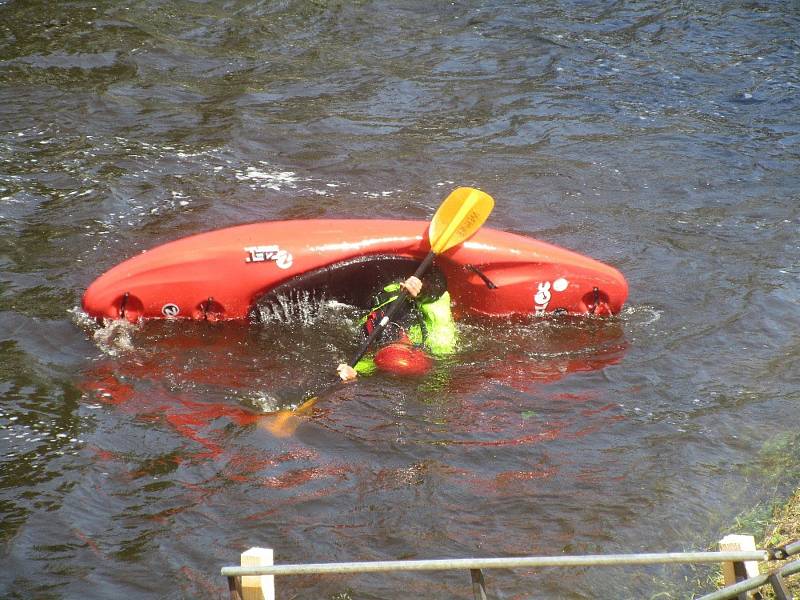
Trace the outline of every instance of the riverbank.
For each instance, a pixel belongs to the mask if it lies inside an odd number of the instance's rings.
[[[767,530],[761,543],[756,546],[762,548],[780,546],[800,539],[800,488],[797,488],[785,505],[775,508],[772,524]],[[787,587],[794,598],[800,597],[800,578],[796,575],[786,580]],[[760,564],[760,573],[768,573],[786,561],[773,561]],[[767,587],[761,592],[765,600],[775,598],[771,588]]]

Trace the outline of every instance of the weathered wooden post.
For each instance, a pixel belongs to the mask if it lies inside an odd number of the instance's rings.
[[[722,563],[722,569],[725,586],[733,585],[738,582],[759,575],[759,569],[757,561],[749,561],[745,562],[726,562]],[[756,549],[754,536],[746,535],[728,534],[719,543],[719,551],[755,551]],[[747,600],[749,595],[746,591],[738,595],[738,600]]]
[[[481,569],[472,569],[470,570],[473,587],[473,592],[475,600],[487,600],[487,595],[486,595],[484,578]]]
[[[263,576],[242,576],[242,600],[275,600],[274,575],[265,575]],[[273,549],[253,547],[241,554],[241,566],[269,566],[273,565]]]

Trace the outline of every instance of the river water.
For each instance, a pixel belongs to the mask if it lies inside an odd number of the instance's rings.
[[[272,547],[279,563],[385,559],[706,550],[736,525],[756,533],[770,505],[800,481],[800,345],[798,338],[800,159],[800,13],[796,2],[356,2],[135,0],[131,2],[0,1],[0,497],[1,596],[11,598],[226,598],[220,571],[250,546]],[[159,243],[212,228],[260,220],[321,217],[429,218],[452,187],[480,186],[498,202],[488,224],[564,246],[612,264],[626,274],[631,290],[628,306],[616,319],[463,322],[459,353],[421,381],[371,377],[326,395],[290,436],[276,437],[258,410],[324,384],[334,365],[353,351],[353,330],[347,308],[320,305],[251,325],[167,322],[99,327],[79,312],[81,292],[106,268]],[[494,598],[685,598],[711,588],[706,567],[488,571],[486,584]],[[278,580],[279,598],[470,598],[468,573],[288,578]]]

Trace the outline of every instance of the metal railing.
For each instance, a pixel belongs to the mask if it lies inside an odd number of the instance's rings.
[[[263,564],[250,566],[229,566],[221,568],[221,574],[228,578],[231,599],[242,599],[242,577],[251,578],[250,585],[272,587],[257,597],[274,598],[274,579],[270,577],[265,585],[264,576],[280,576],[322,574],[344,574],[390,572],[462,570],[470,570],[474,598],[478,600],[485,600],[487,596],[482,571],[486,569],[509,569],[525,567],[562,567],[710,563],[729,563],[743,567],[745,562],[784,559],[800,551],[800,542],[795,542],[781,548],[764,550],[622,554],[599,555],[551,556],[535,556],[504,558],[478,558],[353,562],[284,565]],[[697,600],[721,600],[740,597],[748,591],[770,583],[775,590],[778,600],[790,600],[788,595],[781,596],[783,584],[782,578],[800,571],[800,561],[795,561],[769,574],[751,578]],[[272,550],[264,550],[270,554],[267,562],[272,563]]]
[[[754,590],[765,585],[771,585],[775,595],[776,600],[793,600],[786,588],[783,580],[791,575],[800,573],[800,560],[795,560],[768,573],[749,578],[697,599],[698,600],[727,600],[735,598],[746,600],[748,591]],[[770,560],[785,560],[794,555],[800,553],[800,541],[796,541],[777,548],[769,548]]]

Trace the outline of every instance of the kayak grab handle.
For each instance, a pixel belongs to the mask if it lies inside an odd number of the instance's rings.
[[[128,300],[130,296],[130,292],[125,292],[121,300],[119,310],[119,314],[120,318],[125,318],[125,313]]]
[[[125,319],[133,323],[137,321],[143,312],[143,305],[140,299],[128,291],[126,291],[112,302],[101,318],[121,319]]]
[[[202,320],[211,322],[215,322],[223,319],[224,311],[224,307],[219,303],[215,301],[213,297],[208,297],[208,299],[200,303],[197,309],[193,314],[193,317],[198,320]]]
[[[609,306],[609,297],[597,287],[593,287],[592,291],[584,296],[583,301],[588,314],[599,316],[607,316],[613,314]]]
[[[464,264],[464,269],[474,273],[486,284],[487,288],[492,290],[497,289],[497,285],[492,282],[479,268],[472,264]]]

